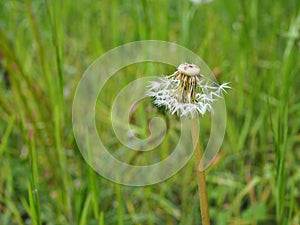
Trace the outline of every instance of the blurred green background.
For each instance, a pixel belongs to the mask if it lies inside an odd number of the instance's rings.
[[[300,0],[263,0],[228,1],[216,0],[204,4],[200,1],[176,0],[134,0],[130,1],[112,0],[56,1],[0,0],[0,52],[1,58],[0,81],[0,225],[27,224],[103,224],[190,225],[201,224],[193,159],[178,173],[165,182],[145,187],[128,187],[115,184],[99,176],[86,164],[77,147],[73,136],[71,112],[73,95],[77,84],[88,65],[105,52],[124,43],[140,40],[153,39],[174,42],[190,49],[204,59],[220,82],[231,81],[232,90],[225,96],[228,116],[226,136],[220,152],[207,172],[207,178],[212,224],[220,225],[227,224],[254,225],[259,224],[300,225],[300,219],[300,93]],[[120,145],[110,130],[110,103],[116,93],[117,84],[126,85],[129,81],[119,76],[106,87],[106,98],[98,104],[97,110],[104,118],[98,129],[110,149],[118,149]],[[147,125],[151,116],[161,112],[148,113],[141,107],[135,113],[134,125],[140,137],[147,136]],[[150,75],[151,64],[130,66],[122,72],[134,74],[132,78]],[[204,121],[202,140],[206,140],[209,123]],[[162,70],[169,74],[176,69],[161,65]],[[171,143],[167,143],[162,147],[167,151],[171,149]]]

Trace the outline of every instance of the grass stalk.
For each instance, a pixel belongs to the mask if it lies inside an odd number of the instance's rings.
[[[49,21],[51,30],[52,38],[52,42],[55,52],[56,65],[57,69],[58,79],[58,88],[59,90],[57,95],[60,101],[60,107],[63,113],[64,111],[64,98],[63,100],[64,92],[64,83],[63,68],[62,70],[63,63],[61,55],[61,50],[59,44],[59,36],[57,26],[56,18],[53,16],[54,10],[51,10],[51,6],[53,7],[53,5],[47,5],[49,4],[48,1],[45,0],[45,3],[47,14]],[[64,118],[63,116],[62,119]]]
[[[70,179],[69,175],[67,171],[68,167],[67,159],[62,145],[62,141],[60,123],[60,115],[59,108],[57,105],[54,110],[55,114],[54,113],[55,131],[55,138],[57,153],[59,165],[61,173],[61,177],[63,185],[63,189],[65,193],[66,203],[66,209],[69,221],[70,224],[74,224],[72,208],[72,190],[69,188],[71,187],[70,183]]]
[[[39,190],[38,183],[39,185],[38,176],[38,162],[36,150],[34,137],[31,137],[29,141],[30,141],[30,147],[31,167],[31,173],[32,181],[28,183],[28,192],[30,205],[31,211],[31,215],[33,222],[34,225],[42,225],[41,218],[40,202],[39,195]]]
[[[38,55],[40,62],[41,67],[41,71],[45,79],[49,93],[52,105],[55,105],[56,99],[54,95],[54,87],[52,79],[48,72],[46,64],[45,54],[43,46],[41,37],[40,36],[38,24],[33,11],[32,12],[31,4],[31,0],[26,0],[25,2],[26,10],[30,24],[34,39],[37,46],[38,51]]]
[[[122,197],[121,185],[119,184],[115,184],[115,188],[116,194],[118,205],[117,213],[118,217],[118,225],[123,225],[124,223],[123,224],[124,218],[124,213]]]
[[[98,190],[96,182],[97,179],[95,171],[91,168],[93,167],[88,166],[89,181],[89,185],[90,191],[92,194],[92,202],[94,215],[97,220],[99,217],[99,213],[98,196]],[[90,147],[89,139],[87,134],[86,141],[86,143],[89,160],[92,161],[92,153]],[[87,133],[88,134],[88,130]]]

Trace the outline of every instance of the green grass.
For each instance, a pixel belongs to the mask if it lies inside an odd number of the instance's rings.
[[[263,224],[300,225],[300,178],[299,174],[300,148],[300,2],[296,0],[258,1],[219,0],[197,6],[183,0],[174,1],[168,0],[100,1],[84,0],[76,3],[70,0],[60,1],[12,1],[0,1],[0,51],[2,55],[0,75],[0,225],[23,224],[87,224],[91,225],[172,224],[189,225],[200,224],[200,219],[196,177],[192,160],[178,173],[165,182],[145,187],[128,187],[115,184],[96,174],[83,159],[76,145],[72,131],[71,109],[75,88],[83,73],[90,63],[103,53],[124,43],[147,39],[171,41],[187,47],[202,57],[211,68],[221,74],[217,78],[222,82],[231,81],[232,90],[225,96],[228,116],[226,136],[220,152],[214,164],[207,172],[208,191],[213,224]],[[103,126],[99,124],[98,129],[107,147],[115,151],[123,149],[113,134],[110,125],[110,109],[113,98],[124,85],[138,77],[167,73],[171,73],[174,68],[153,63],[131,65],[121,71],[119,76],[111,79],[105,90],[103,101],[97,102],[97,110],[101,115]],[[142,107],[135,112],[136,129],[141,137],[147,136],[147,120],[158,112],[145,113]],[[146,162],[168,155],[172,143],[164,142],[161,153],[150,155]],[[201,139],[206,140],[209,130],[209,123],[203,121]],[[129,73],[133,75],[129,78],[120,75]],[[178,131],[170,131],[170,135],[176,135]]]

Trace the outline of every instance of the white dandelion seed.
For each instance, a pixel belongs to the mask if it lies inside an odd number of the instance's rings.
[[[193,118],[200,114],[203,115],[207,112],[213,112],[212,103],[222,96],[222,92],[226,93],[226,89],[230,88],[227,82],[218,86],[215,82],[205,81],[204,77],[200,73],[200,68],[193,64],[184,63],[179,65],[176,72],[169,76],[162,77],[150,83],[148,87],[147,96],[153,97],[155,106],[163,106],[172,114],[176,114],[181,117],[186,117]]]
[[[197,5],[200,4],[207,4],[212,2],[214,0],[191,0],[189,1]]]

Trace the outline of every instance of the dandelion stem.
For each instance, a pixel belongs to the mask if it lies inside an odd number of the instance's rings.
[[[198,188],[199,195],[200,207],[202,221],[202,225],[210,225],[209,208],[208,198],[206,184],[205,171],[200,171],[199,168],[200,163],[202,156],[202,152],[200,144],[200,141],[198,137],[196,137],[197,139],[197,143],[194,155],[195,159],[195,163],[197,176]],[[197,128],[196,129],[196,125],[194,125],[193,134],[194,138],[197,132],[195,132]]]

